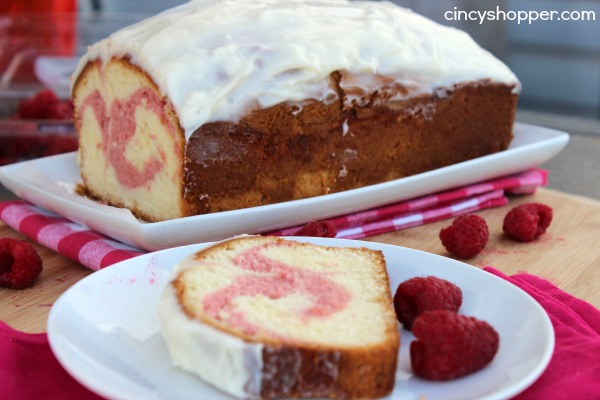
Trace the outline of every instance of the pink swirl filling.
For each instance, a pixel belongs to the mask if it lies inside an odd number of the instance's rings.
[[[158,154],[154,154],[145,161],[141,170],[128,160],[126,156],[126,150],[135,135],[136,125],[135,112],[138,107],[144,107],[157,115],[162,123],[167,129],[171,135],[175,135],[175,130],[168,118],[164,109],[162,101],[154,91],[146,88],[141,88],[124,100],[115,100],[110,107],[110,114],[102,96],[98,90],[87,96],[82,105],[79,115],[83,115],[85,108],[91,107],[101,128],[102,134],[102,149],[107,161],[113,168],[120,184],[128,188],[137,188],[149,184],[160,171],[164,168],[165,154],[163,149],[157,148]],[[150,139],[155,141],[155,136],[151,135]],[[82,121],[78,121],[79,127]]]
[[[241,296],[252,296],[262,295],[271,299],[277,299],[294,294],[305,294],[312,300],[311,306],[302,310],[299,316],[303,319],[318,318],[326,317],[345,308],[351,298],[351,294],[324,274],[305,270],[270,258],[261,253],[262,249],[283,245],[279,243],[268,243],[243,251],[234,258],[234,265],[241,269],[258,273],[240,275],[228,286],[206,296],[203,300],[203,306],[206,313],[217,320],[228,324],[241,330],[247,335],[255,335],[261,332],[269,332],[269,330],[250,322],[242,312],[235,309],[234,301]]]

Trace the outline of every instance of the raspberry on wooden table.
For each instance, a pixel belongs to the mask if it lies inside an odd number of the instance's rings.
[[[522,242],[528,242],[535,239],[545,232],[551,223],[553,216],[553,210],[549,206],[538,203],[525,203],[515,207],[508,212],[505,217],[503,223],[503,230],[507,236],[514,240]]]
[[[319,221],[312,221],[305,225],[295,232],[293,236],[299,236],[322,237],[329,237],[334,238],[337,234],[337,230],[334,224],[329,221],[325,220]]]
[[[446,280],[432,276],[426,277],[418,277],[412,278],[404,282],[399,285],[394,296],[394,306],[398,320],[405,328],[410,330],[414,321],[421,313],[431,310],[442,309],[457,312],[462,303],[462,292],[460,288],[454,284]]]
[[[35,249],[30,243],[12,238],[0,238],[0,286],[16,289],[22,289],[30,286],[42,271],[42,261]]]
[[[442,229],[439,234],[442,243],[447,250],[454,255],[460,258],[467,259],[472,258],[479,254],[485,247],[489,239],[489,233],[486,221],[482,217],[472,214],[458,216],[450,226]]]
[[[451,380],[475,372],[483,368],[492,361],[499,348],[499,336],[493,327],[486,322],[475,318],[457,314],[446,310],[435,310],[423,313],[415,320],[412,331],[417,340],[412,342],[410,348],[411,365],[414,373],[419,377],[431,380]]]

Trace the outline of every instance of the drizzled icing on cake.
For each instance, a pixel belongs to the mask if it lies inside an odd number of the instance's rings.
[[[382,82],[372,76],[383,76],[409,90],[404,97],[430,93],[441,87],[450,87],[456,83],[484,80],[514,85],[516,93],[520,88],[518,80],[506,66],[489,53],[481,48],[464,32],[439,25],[408,10],[387,2],[332,0],[194,0],[117,32],[93,46],[81,60],[73,81],[88,61],[98,58],[105,62],[112,57],[128,57],[147,72],[172,103],[187,137],[205,123],[217,121],[236,121],[253,109],[270,107],[283,102],[301,102],[307,99],[330,102],[338,97],[329,84],[329,75],[335,71],[348,72],[353,78],[345,83],[350,92],[370,91]]]

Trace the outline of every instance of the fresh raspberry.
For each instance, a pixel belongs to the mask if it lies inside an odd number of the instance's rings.
[[[414,373],[419,377],[431,380],[448,380],[460,377],[482,369],[492,361],[499,347],[499,336],[493,327],[486,322],[475,318],[457,314],[446,310],[435,310],[423,313],[415,320],[412,331],[417,340],[412,342],[410,348],[411,365]]]
[[[295,232],[293,236],[300,236],[323,237],[335,237],[337,234],[337,230],[334,224],[329,221],[324,220],[320,221],[312,221],[305,225]]]
[[[69,100],[60,100],[53,91],[47,89],[39,92],[30,98],[20,102],[18,110],[17,117],[23,119],[54,119],[69,120],[73,118],[73,103]]]
[[[431,310],[442,309],[457,312],[462,303],[462,292],[460,288],[449,281],[432,276],[427,277],[415,277],[401,283],[398,287],[394,296],[394,306],[398,320],[402,323],[405,328],[410,330],[414,321],[421,313]]]
[[[489,232],[486,222],[483,218],[473,214],[469,214],[460,216],[453,221],[452,225],[442,229],[439,234],[442,243],[449,252],[460,258],[466,259],[475,257],[483,250],[487,243],[489,238]]]
[[[73,118],[74,111],[74,107],[72,102],[68,100],[63,100],[65,101],[60,101],[49,105],[46,117],[50,119],[69,120]]]
[[[23,101],[19,104],[18,113],[19,117],[23,119],[45,119],[50,118],[50,108],[61,101],[59,99],[53,91],[46,89],[48,90],[43,90],[37,93],[32,97]]]
[[[35,249],[30,243],[12,238],[0,238],[0,286],[16,289],[22,289],[30,286],[33,282],[40,274],[42,270],[42,261]]]
[[[524,203],[513,208],[505,216],[503,224],[503,231],[511,238],[517,241],[524,242],[532,241],[545,232],[551,223],[553,216],[553,210],[549,206],[538,203]]]

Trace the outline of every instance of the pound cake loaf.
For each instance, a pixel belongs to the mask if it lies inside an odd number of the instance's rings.
[[[222,242],[187,257],[178,265],[172,281],[164,290],[159,309],[162,331],[174,365],[198,375],[206,382],[234,396],[241,398],[378,398],[390,393],[394,388],[399,336],[384,258],[382,252],[361,248],[325,247],[273,237],[243,236]]]
[[[119,31],[89,48],[72,77],[72,96],[80,145],[78,156],[84,190],[87,194],[111,205],[125,207],[144,220],[155,221],[263,205],[337,192],[405,177],[504,150],[510,144],[520,82],[502,62],[476,44],[466,33],[436,23],[386,1],[310,0],[194,0]]]

